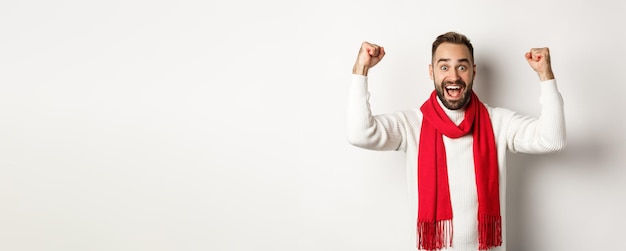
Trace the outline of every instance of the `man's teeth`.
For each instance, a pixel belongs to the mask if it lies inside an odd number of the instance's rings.
[[[447,86],[446,89],[451,90],[457,90],[462,88],[459,86]]]

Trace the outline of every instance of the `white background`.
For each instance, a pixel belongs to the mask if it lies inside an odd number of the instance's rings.
[[[437,35],[451,30],[465,33],[474,43],[478,70],[475,88],[483,102],[538,116],[539,81],[522,56],[531,47],[550,46],[555,74],[566,105],[568,147],[561,153],[546,155],[509,154],[508,168],[508,244],[510,250],[621,250],[626,208],[625,140],[623,112],[626,89],[624,31],[626,4],[620,1],[384,1],[4,1],[0,3],[0,250],[325,250],[409,250],[404,154],[395,152],[373,152],[350,146],[345,139],[345,108],[351,69],[361,42],[365,40],[386,46],[387,56],[370,74],[371,105],[376,114],[419,106],[433,89],[427,73],[431,43]]]

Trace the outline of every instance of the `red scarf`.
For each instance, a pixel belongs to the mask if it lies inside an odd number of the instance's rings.
[[[452,138],[459,138],[470,133],[473,135],[473,151],[478,200],[478,222],[479,250],[485,250],[502,244],[500,205],[499,198],[499,185],[497,155],[495,139],[491,122],[487,109],[472,91],[470,101],[466,108],[464,119],[458,127],[448,118],[438,102],[436,92],[432,93],[430,97],[421,108],[423,119],[419,144],[418,165],[418,193],[419,203],[417,229],[418,249],[433,250],[451,247],[453,234],[452,219],[452,210],[448,180],[445,148],[442,135]]]

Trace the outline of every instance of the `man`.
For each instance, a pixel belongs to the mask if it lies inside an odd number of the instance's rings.
[[[435,88],[430,97],[420,108],[388,114],[373,116],[369,108],[368,70],[381,61],[385,54],[385,49],[375,44],[363,42],[353,69],[353,75],[349,93],[347,124],[348,141],[355,146],[373,150],[392,150],[405,152],[413,226],[416,245],[419,250],[506,250],[505,229],[506,151],[529,153],[545,153],[559,151],[565,147],[565,131],[563,103],[552,72],[548,48],[533,48],[524,55],[531,68],[539,75],[541,94],[540,98],[541,114],[538,118],[528,117],[503,108],[490,107],[482,103],[472,90],[477,69],[474,62],[473,47],[465,35],[453,32],[448,32],[437,37],[432,46],[432,60],[429,66],[429,72]]]

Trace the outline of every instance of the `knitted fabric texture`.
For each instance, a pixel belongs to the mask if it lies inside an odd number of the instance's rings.
[[[425,250],[436,250],[452,246],[453,232],[452,218],[453,216],[448,177],[445,148],[442,135],[455,139],[471,133],[473,138],[474,169],[475,173],[478,199],[478,235],[479,251],[502,245],[502,237],[499,190],[498,166],[495,139],[490,117],[485,106],[472,90],[469,104],[465,108],[464,120],[457,126],[449,119],[437,101],[437,96],[434,90],[430,97],[421,107],[423,118],[418,151],[418,197],[417,248]]]

